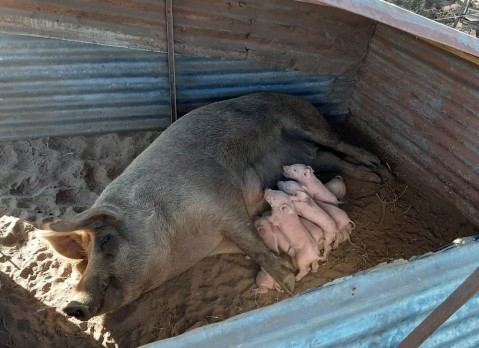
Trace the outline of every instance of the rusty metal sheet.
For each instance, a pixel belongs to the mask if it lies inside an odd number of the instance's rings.
[[[454,54],[461,54],[461,52],[466,52],[475,57],[479,57],[479,41],[471,36],[453,29],[442,24],[421,16],[392,4],[385,1],[375,0],[364,0],[360,1],[348,0],[296,0],[313,4],[330,6],[354,13],[401,30],[411,34],[439,44],[445,49],[451,48],[455,50]],[[478,59],[473,59],[477,65]]]
[[[197,1],[191,0],[175,0],[173,4],[174,30],[176,53],[191,56],[243,59],[285,69],[296,70],[310,73],[354,76],[360,63],[366,52],[368,40],[372,34],[374,23],[369,19],[339,10],[288,0],[273,0],[269,1],[251,0],[233,2],[214,0]],[[74,0],[66,2],[59,0],[0,0],[0,31],[11,33],[47,37],[166,52],[166,30],[165,7],[163,1],[132,0]]]
[[[351,77],[355,76],[359,64],[364,56],[368,41],[374,28],[373,22],[365,18],[339,10],[286,0],[224,2],[224,1],[211,0],[199,2],[194,0],[181,0],[174,3],[175,23],[175,36],[177,53],[198,54],[220,57],[241,58],[284,69],[301,71],[314,74],[323,74],[342,75]]]
[[[370,43],[369,52],[360,70],[350,106],[351,114],[350,122],[362,130],[377,143],[378,148],[394,156],[406,170],[414,170],[418,181],[429,186],[438,194],[454,204],[473,221],[479,224],[479,66],[442,50],[412,36],[383,25],[378,25],[374,36]]]
[[[63,39],[91,43],[104,44],[114,46],[166,51],[166,26],[164,1],[132,0],[72,0],[68,1],[56,0],[44,0],[40,1],[26,0],[0,0],[0,30],[7,33]]]

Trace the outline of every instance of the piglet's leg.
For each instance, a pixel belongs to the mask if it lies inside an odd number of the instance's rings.
[[[288,255],[290,256],[291,260],[292,263],[295,268],[295,269],[299,269],[299,268],[296,256],[294,249],[290,247],[288,251],[287,252]]]
[[[305,276],[309,273],[309,266],[308,268],[302,267],[304,268],[300,268],[300,270],[298,274],[296,275],[295,280],[298,281],[299,281]]]
[[[313,273],[317,273],[319,266],[318,262],[316,261],[312,263],[311,266],[311,272]]]
[[[319,259],[326,262],[328,258],[328,256],[332,249],[333,243],[336,238],[338,233],[337,232],[335,233],[327,233],[325,236],[324,244],[323,245],[323,256]]]

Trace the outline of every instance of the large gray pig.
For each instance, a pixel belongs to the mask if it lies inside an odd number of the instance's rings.
[[[85,321],[93,316],[113,311],[137,299],[141,294],[159,286],[167,280],[185,271],[205,257],[221,253],[244,252],[261,265],[288,292],[293,292],[295,280],[290,262],[270,251],[256,233],[252,219],[266,208],[262,190],[274,185],[282,174],[282,165],[298,163],[313,164],[317,143],[343,153],[370,167],[360,174],[368,180],[378,181],[378,177],[369,170],[380,162],[375,155],[341,141],[314,107],[303,99],[285,94],[257,93],[204,106],[182,117],[165,131],[141,154],[135,159],[123,173],[107,186],[90,209],[69,220],[62,220],[48,224],[44,236],[59,253],[69,258],[87,260],[87,266],[64,313]]]

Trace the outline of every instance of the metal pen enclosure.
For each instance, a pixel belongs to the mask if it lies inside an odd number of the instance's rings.
[[[403,170],[414,171],[417,182],[431,187],[437,194],[453,204],[475,223],[479,223],[479,65],[457,56],[393,28],[378,24],[374,36],[370,42],[368,54],[360,69],[350,105],[351,115],[349,122],[375,142],[378,150],[388,154],[397,160]]]
[[[177,101],[180,114],[210,102],[256,91],[279,91],[303,96],[311,101],[328,117],[343,120],[366,135],[380,153],[393,157],[405,171],[414,171],[417,182],[431,187],[437,194],[453,204],[474,223],[479,224],[479,42],[435,23],[428,33],[428,21],[377,0],[351,1],[313,0],[306,2],[283,0],[202,1],[178,0],[173,3],[177,60]],[[56,135],[60,136],[168,127],[170,119],[168,73],[166,58],[166,24],[164,2],[140,0],[59,1],[1,0],[0,30],[7,34],[0,35],[0,140],[6,141]],[[454,262],[464,261],[478,246],[472,245],[454,251]],[[385,281],[387,273],[375,280],[373,272],[366,283]],[[417,308],[424,313],[423,297],[430,295],[420,293]],[[467,307],[459,316],[470,320],[472,307]],[[432,258],[430,263],[445,259],[444,269],[450,270],[449,258]],[[332,344],[355,340],[345,334]],[[477,342],[477,337],[471,333],[470,342]],[[463,332],[476,332],[466,325]],[[257,338],[265,343],[271,336]],[[403,332],[393,337],[397,343]],[[441,33],[448,41],[441,44]],[[438,286],[442,296],[446,288]],[[383,332],[378,333],[384,340],[387,335]],[[445,336],[445,345],[452,336]],[[428,259],[419,262],[427,266]],[[300,302],[308,297],[293,299]]]

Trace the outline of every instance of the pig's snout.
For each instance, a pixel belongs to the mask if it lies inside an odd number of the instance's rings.
[[[70,303],[64,308],[63,307],[63,312],[70,316],[72,316],[79,320],[86,321],[90,319],[93,316],[88,306],[87,306],[75,301]]]

